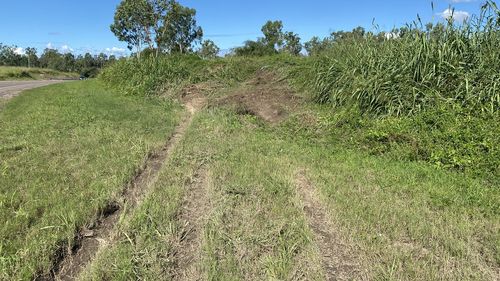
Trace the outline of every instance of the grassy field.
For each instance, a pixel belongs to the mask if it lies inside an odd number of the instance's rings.
[[[0,99],[0,111],[2,109],[7,102],[7,100],[5,99]]]
[[[104,250],[84,275],[84,280],[169,279],[186,269],[182,264],[182,239],[190,229],[184,216],[189,201],[194,200],[205,215],[199,236],[200,245],[193,272],[204,280],[324,280],[324,273],[319,261],[322,249],[318,249],[298,191],[297,178],[301,170],[308,177],[329,214],[337,240],[330,243],[338,243],[349,254],[348,261],[338,272],[354,279],[365,278],[375,280],[492,280],[498,277],[500,230],[498,202],[500,198],[498,189],[485,189],[480,182],[420,163],[401,162],[373,156],[358,151],[341,149],[333,144],[318,146],[307,136],[291,138],[284,134],[285,126],[270,126],[255,116],[238,114],[224,109],[209,109],[199,113],[172,158],[161,172],[159,180],[141,206],[119,225],[119,243]],[[203,200],[194,198],[193,192],[202,192]],[[193,185],[203,185],[201,190],[193,189]]]
[[[68,83],[28,91],[5,104],[0,112],[0,222],[0,280],[30,280],[38,274],[46,274],[51,270],[57,253],[68,245],[72,245],[75,232],[81,227],[94,221],[106,205],[120,194],[125,185],[144,161],[149,152],[163,144],[178,120],[177,107],[169,103],[140,98],[124,97],[112,91],[104,90],[100,83],[92,81]]]
[[[0,105],[0,279],[11,280],[51,279],[120,280],[500,280],[500,118],[498,29],[500,13],[493,2],[487,1],[480,15],[463,23],[427,27],[417,22],[407,25],[399,37],[390,39],[370,32],[326,39],[324,51],[304,57],[281,54],[264,57],[235,57],[203,59],[195,55],[164,55],[120,60],[102,71],[99,80],[64,84],[28,91]],[[20,69],[13,76],[39,78]]]
[[[9,66],[0,66],[0,81],[7,80],[36,80],[59,79],[76,79],[80,76],[75,73],[67,73],[49,69],[39,68],[12,67]]]
[[[92,228],[110,202],[120,202],[124,187],[134,176],[149,152],[162,146],[177,124],[185,124],[186,128],[159,171],[158,177],[134,205],[124,205],[116,224],[110,225],[110,237],[78,275],[82,280],[165,280],[200,277],[205,280],[323,280],[327,278],[385,280],[494,280],[500,271],[500,191],[482,178],[440,168],[425,161],[409,161],[388,155],[381,155],[338,141],[339,136],[322,130],[336,122],[326,109],[297,97],[273,71],[259,70],[240,83],[236,78],[221,88],[204,87],[204,82],[182,89],[176,94],[186,100],[202,98],[209,104],[193,114],[192,122],[186,123],[174,102],[161,102],[158,97],[125,96],[112,90],[105,90],[100,81],[77,82],[28,91],[5,104],[0,112],[1,200],[1,278],[27,280],[50,273],[59,253],[74,246],[76,233],[86,226]]]

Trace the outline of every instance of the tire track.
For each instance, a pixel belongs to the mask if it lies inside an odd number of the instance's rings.
[[[90,227],[82,230],[76,235],[74,246],[67,250],[65,254],[60,255],[53,268],[51,276],[38,279],[43,280],[76,280],[80,274],[95,258],[100,250],[114,243],[114,239],[117,234],[115,230],[120,217],[125,211],[124,205],[128,213],[139,205],[144,196],[157,180],[160,172],[164,164],[170,157],[191,124],[195,113],[203,106],[203,101],[197,100],[193,103],[187,102],[185,106],[190,114],[182,120],[175,130],[173,134],[159,152],[150,154],[146,160],[142,168],[133,178],[123,191],[121,196],[117,202],[110,203],[101,213],[101,218]]]
[[[327,210],[321,201],[314,186],[306,176],[304,170],[300,170],[296,177],[296,184],[303,208],[307,223],[312,231],[314,237],[314,241],[319,251],[320,258],[326,280],[368,280],[366,273],[360,270],[361,266],[357,262],[357,260],[352,251],[352,247],[345,243],[333,224]]]
[[[208,218],[211,208],[211,203],[209,197],[210,192],[209,174],[205,167],[200,167],[195,173],[193,178],[188,185],[183,201],[183,205],[178,217],[178,221],[182,227],[174,248],[173,256],[175,261],[172,273],[173,280],[202,280],[202,269],[200,266],[202,258],[203,228]]]

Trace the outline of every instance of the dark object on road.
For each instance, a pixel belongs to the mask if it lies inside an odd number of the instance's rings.
[[[91,68],[86,68],[82,70],[80,77],[80,80],[84,80],[90,78],[96,78],[99,73],[99,69],[94,67],[89,67]]]

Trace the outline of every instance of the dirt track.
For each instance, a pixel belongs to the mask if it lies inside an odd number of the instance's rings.
[[[22,91],[35,88],[64,82],[63,80],[42,80],[38,81],[0,81],[0,99],[6,99],[11,98],[21,93]]]
[[[76,235],[76,246],[72,247],[67,253],[62,255],[60,260],[56,262],[51,276],[46,276],[41,280],[73,280],[77,279],[82,270],[92,262],[103,248],[115,243],[116,230],[116,226],[124,210],[123,206],[127,205],[130,210],[138,206],[150,187],[154,185],[161,169],[164,164],[172,154],[176,146],[180,143],[191,123],[196,112],[204,106],[205,101],[201,98],[196,98],[185,103],[185,105],[190,114],[184,118],[161,150],[150,155],[144,164],[142,169],[132,178],[130,183],[126,186],[120,202],[111,202],[109,206],[103,210],[101,219],[95,222],[93,229],[84,229]],[[201,227],[197,225],[198,221],[188,222],[194,225],[188,241],[194,241],[199,233],[195,231]],[[193,259],[196,251],[190,248],[189,251],[181,252],[185,257]],[[190,209],[186,216],[200,216],[200,210],[196,209],[196,211]],[[204,185],[193,185],[193,190],[197,191]],[[189,198],[200,205],[200,200],[196,200],[196,198]],[[192,192],[194,196],[198,196],[203,193]],[[200,183],[206,182],[201,179]]]

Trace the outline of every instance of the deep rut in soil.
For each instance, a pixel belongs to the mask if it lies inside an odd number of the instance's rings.
[[[192,104],[191,102],[185,103],[189,113],[175,129],[173,134],[159,152],[150,155],[145,162],[142,168],[130,182],[125,189],[119,199],[120,203],[116,202],[109,204],[102,213],[101,219],[95,222],[91,228],[82,230],[76,235],[74,246],[68,250],[66,255],[61,255],[60,260],[56,262],[50,277],[41,279],[52,280],[75,280],[79,276],[83,269],[93,261],[101,249],[113,243],[114,237],[116,234],[115,227],[126,206],[128,211],[138,206],[140,201],[157,180],[159,172],[185,134],[193,119],[195,112],[200,109],[203,104],[203,100],[195,100]]]
[[[331,222],[330,217],[326,209],[323,205],[315,189],[303,170],[296,175],[296,183],[301,201],[304,207],[304,211],[307,222],[314,236],[314,241],[319,251],[320,258],[326,280],[367,280],[366,276],[360,269],[360,265],[355,262],[355,257],[353,257],[352,247],[345,243]]]

